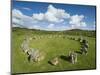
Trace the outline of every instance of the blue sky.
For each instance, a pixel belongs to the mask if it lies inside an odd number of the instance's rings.
[[[79,5],[66,4],[50,3],[34,2],[29,2],[17,1],[13,1],[12,8],[12,23],[14,27],[23,27],[31,29],[37,29],[53,31],[59,31],[73,29],[78,29],[91,30],[95,30],[95,26],[96,18],[95,20],[96,14],[96,8],[95,6]]]

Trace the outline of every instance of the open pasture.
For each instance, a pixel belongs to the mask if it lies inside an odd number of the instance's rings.
[[[12,32],[12,73],[21,73],[34,72],[57,71],[62,71],[66,70],[66,71],[70,70],[74,70],[89,69],[95,69],[96,67],[96,54],[95,56],[96,52],[96,48],[95,43],[96,45],[95,37],[91,37],[75,35],[66,35],[51,33],[52,34],[47,34],[47,31],[46,34],[40,31],[35,31],[23,30],[19,29],[18,31],[17,29]],[[25,38],[26,37],[30,38],[29,47],[34,49],[38,49],[38,50],[43,52],[45,55],[45,56],[44,60],[42,60],[38,62],[29,62],[27,58],[28,58],[27,54],[25,54],[22,50],[21,45]],[[72,37],[77,39],[78,38],[82,37],[88,41],[89,46],[88,50],[88,54],[86,55],[80,53],[80,51],[81,45],[79,41],[73,39],[69,39],[72,38]],[[77,52],[78,56],[77,57],[77,63],[73,64],[66,58],[68,55],[70,51],[74,51]],[[54,57],[58,57],[59,62],[60,63],[55,66],[49,63],[50,60],[54,58]],[[50,33],[49,31],[48,33]]]

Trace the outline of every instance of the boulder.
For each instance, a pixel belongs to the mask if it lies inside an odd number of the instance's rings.
[[[34,50],[32,51],[28,54],[32,57],[30,59],[34,62],[38,62],[44,59],[45,57],[44,53],[39,51],[40,50]]]
[[[53,65],[57,65],[59,62],[57,57],[56,57],[54,58],[49,62]]]

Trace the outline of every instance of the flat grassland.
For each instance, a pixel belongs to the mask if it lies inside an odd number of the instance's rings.
[[[69,32],[55,32],[35,30],[31,30],[18,28],[13,28],[12,31],[12,51],[11,49],[12,55],[11,54],[12,61],[11,67],[12,69],[12,73],[19,73],[36,72],[42,72],[59,71],[77,70],[86,69],[95,69],[96,67],[96,42],[95,33],[92,32],[92,31],[85,33],[84,32],[86,31],[80,31],[82,32],[77,31],[75,34],[75,31]],[[32,37],[36,36],[38,38],[31,40],[29,46],[32,48],[37,49],[44,52],[45,54],[45,59],[36,63],[30,62],[29,62],[27,58],[27,54],[25,54],[22,50],[21,45],[23,41],[26,36]],[[86,55],[78,53],[78,62],[74,64],[71,63],[65,59],[65,56],[68,56],[69,51],[80,51],[81,46],[79,41],[69,39],[68,37],[72,37],[77,38],[82,37],[88,41],[89,46],[88,50],[88,54]],[[59,64],[55,66],[51,65],[48,61],[55,57],[58,57],[59,59]],[[39,40],[38,37],[41,37]],[[79,32],[80,34],[76,33]],[[94,35],[89,35],[92,34]],[[60,36],[62,37],[57,37]],[[88,35],[90,36],[87,36]]]

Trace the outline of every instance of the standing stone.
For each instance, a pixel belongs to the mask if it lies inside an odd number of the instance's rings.
[[[30,61],[37,62],[38,62],[44,59],[44,54],[38,50],[32,49],[34,50],[30,49],[32,50],[28,53],[30,57]]]
[[[87,54],[87,50],[88,51],[86,47],[83,46],[81,49],[82,54],[85,54],[83,53]]]
[[[74,64],[77,62],[77,53],[73,52],[69,52],[69,55],[71,63]]]

